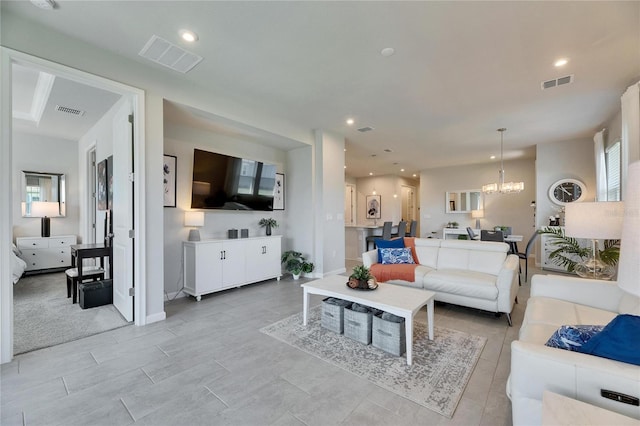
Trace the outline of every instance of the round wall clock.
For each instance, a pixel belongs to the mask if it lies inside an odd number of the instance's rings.
[[[550,186],[548,193],[549,197],[554,203],[562,205],[583,200],[586,195],[586,185],[581,181],[574,179],[561,179]]]

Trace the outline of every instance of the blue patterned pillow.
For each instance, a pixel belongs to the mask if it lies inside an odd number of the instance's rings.
[[[377,239],[375,241],[376,246],[378,249],[378,263],[382,263],[381,249],[390,248],[403,248],[405,247],[403,238],[396,238],[391,240]]]
[[[571,351],[579,351],[579,348],[601,331],[605,327],[602,325],[563,325],[557,330],[545,344],[546,346],[563,349]]]
[[[382,258],[381,264],[415,264],[410,248],[382,248],[380,249],[381,260]]]

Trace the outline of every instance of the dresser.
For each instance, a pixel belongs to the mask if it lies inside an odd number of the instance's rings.
[[[183,242],[184,277],[184,291],[188,294],[194,296],[198,302],[203,295],[242,285],[274,278],[280,279],[281,273],[281,236],[215,240],[206,240],[194,242]]]
[[[16,238],[16,245],[22,252],[21,258],[26,262],[27,266],[24,272],[36,272],[71,267],[71,259],[70,246],[77,243],[77,237],[74,235],[61,235],[63,236],[39,237],[24,237]]]

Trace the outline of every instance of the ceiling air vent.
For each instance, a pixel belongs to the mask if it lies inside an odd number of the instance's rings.
[[[368,132],[374,130],[374,128],[367,126],[368,127],[364,127],[357,129],[358,131],[363,133]]]
[[[196,66],[203,58],[165,40],[155,35],[153,35],[139,53],[139,55],[154,62],[179,72],[186,73]]]
[[[568,75],[570,76],[566,76],[542,82],[541,85],[541,89],[544,90],[555,87],[563,85],[572,83],[574,78],[574,75]]]
[[[83,116],[86,112],[78,109],[57,105],[56,104],[55,110],[61,112],[73,115],[79,116]]]

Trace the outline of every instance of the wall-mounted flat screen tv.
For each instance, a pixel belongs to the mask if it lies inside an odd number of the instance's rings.
[[[276,166],[248,159],[234,157],[217,153],[194,149],[191,209],[251,210],[268,211],[273,210],[273,206]]]

